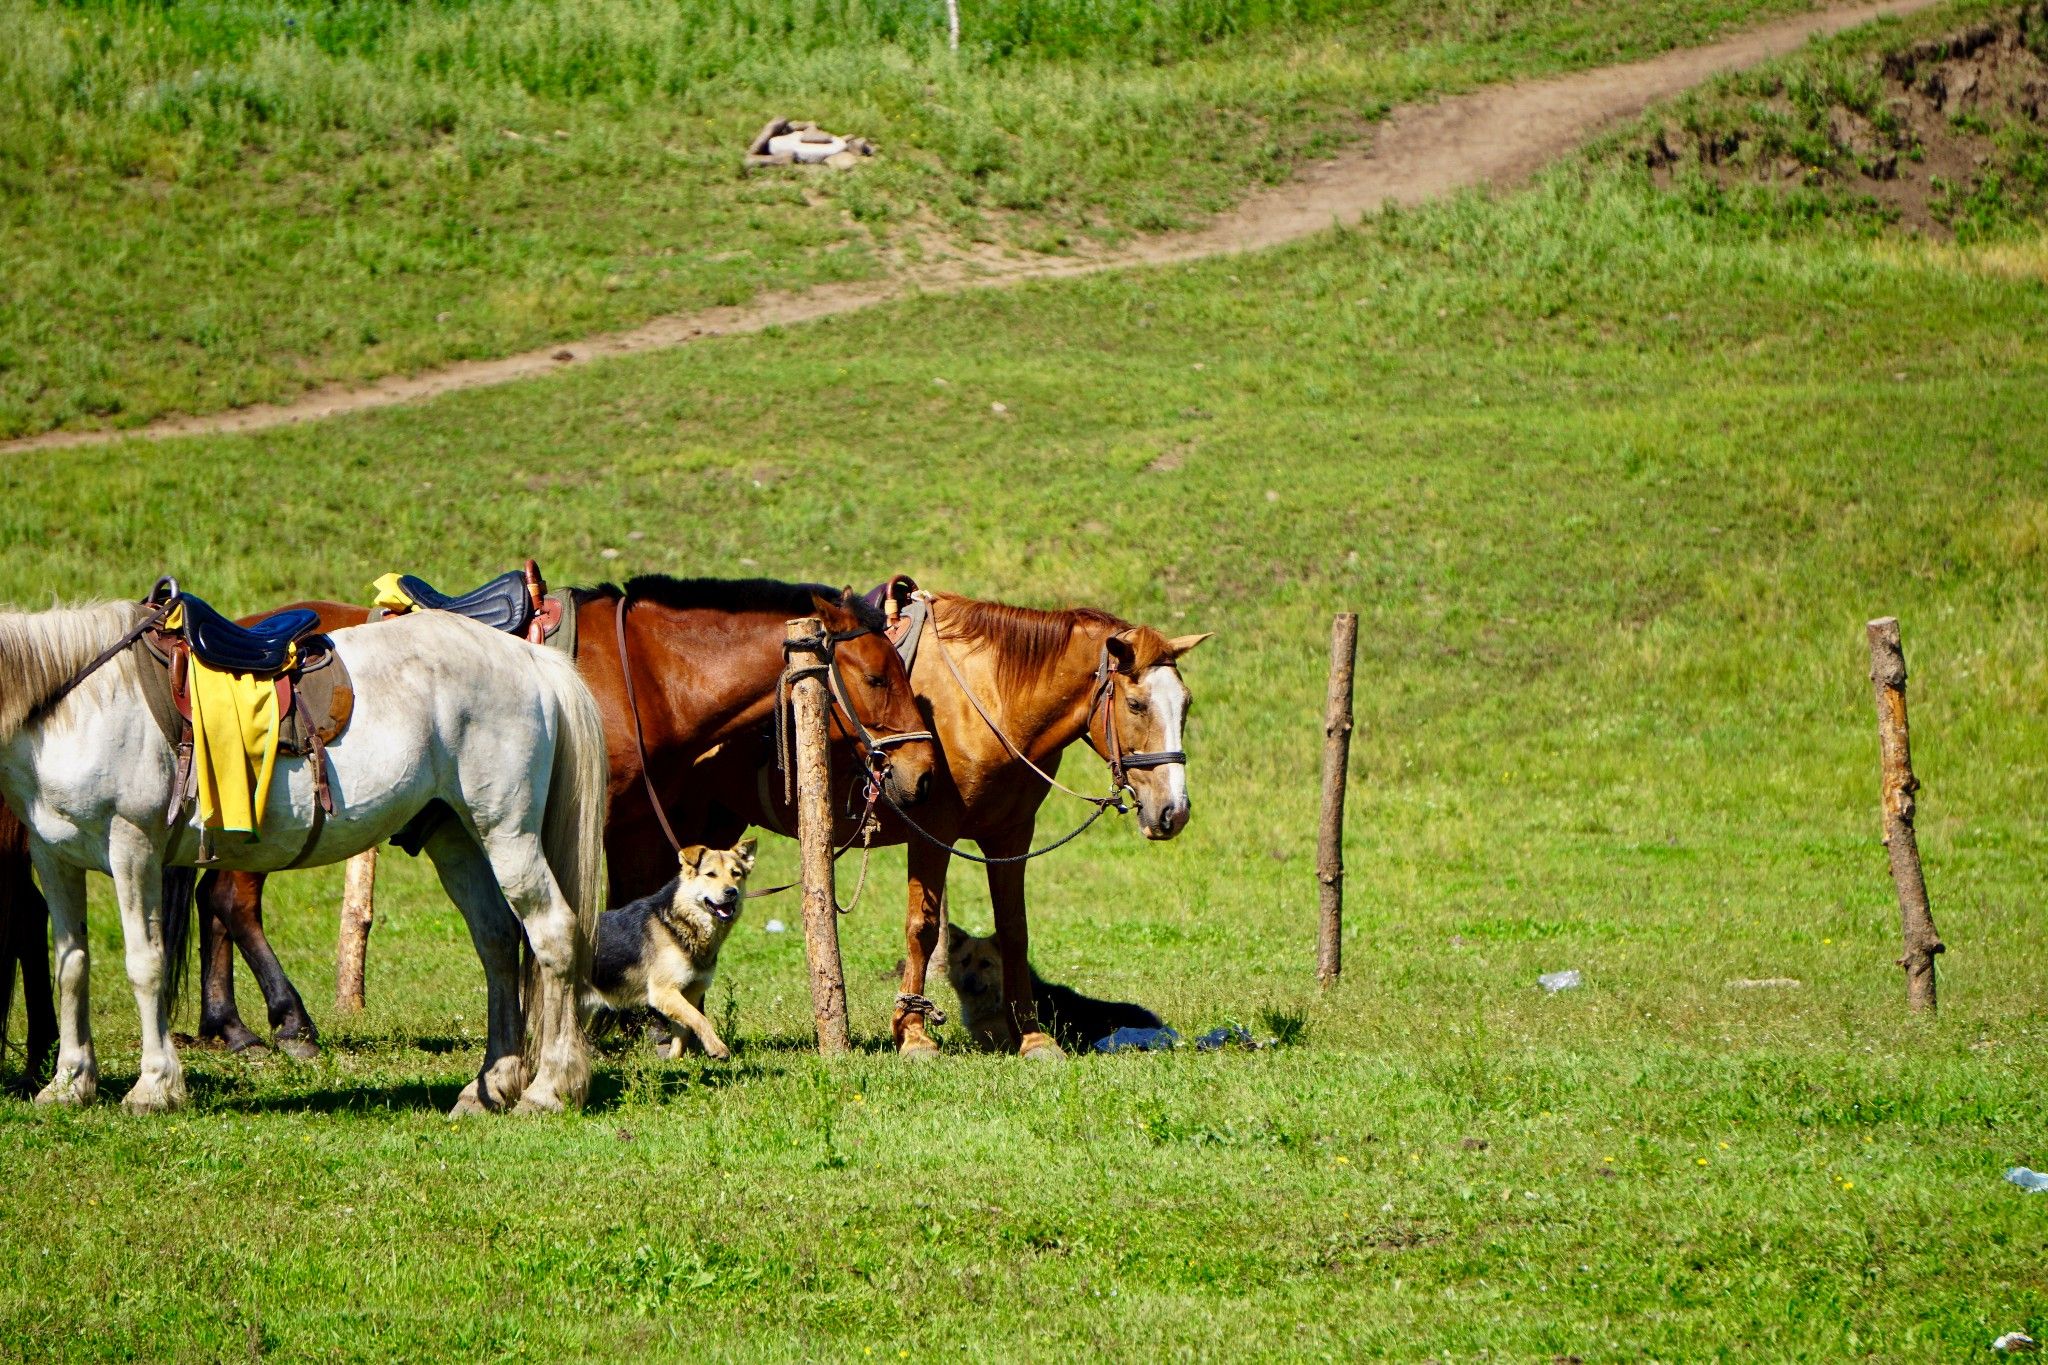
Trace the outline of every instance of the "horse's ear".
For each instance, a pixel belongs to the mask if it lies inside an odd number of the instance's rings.
[[[1136,653],[1127,631],[1110,637],[1105,642],[1105,648],[1115,670],[1126,675],[1134,675]]]
[[[1214,631],[1172,638],[1167,641],[1167,653],[1170,658],[1176,659],[1213,637]]]

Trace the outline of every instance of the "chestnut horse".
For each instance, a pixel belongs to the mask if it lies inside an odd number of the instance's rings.
[[[680,810],[696,780],[692,762],[730,737],[760,729],[773,718],[787,620],[816,615],[833,638],[840,683],[832,717],[837,745],[873,743],[872,757],[886,765],[884,789],[890,800],[911,807],[927,796],[937,759],[901,661],[882,633],[882,613],[856,595],[816,584],[645,576],[624,585],[576,590],[576,667],[598,702],[611,762],[605,839],[611,905],[652,892],[675,874],[674,857],[649,797],[648,780],[664,806]],[[315,1025],[264,937],[261,909],[262,875],[209,872],[198,887],[202,918],[202,1035],[237,1051],[262,1042],[240,1019],[233,992],[233,949],[238,946],[259,979],[279,1046],[302,1058],[317,1053]],[[367,609],[340,603],[308,602],[326,630],[364,622]],[[640,739],[637,746],[619,648],[619,613],[623,610]]]
[[[1109,786],[1133,792],[1140,827],[1147,839],[1170,840],[1191,818],[1182,735],[1191,700],[1177,668],[1179,658],[1209,637],[1205,633],[1175,638],[1091,608],[1043,611],[940,593],[928,599],[931,612],[911,668],[912,686],[942,750],[931,797],[912,814],[885,809],[875,843],[909,843],[905,967],[892,1026],[900,1054],[916,1057],[938,1052],[926,1026],[926,975],[943,923],[943,895],[954,842],[965,837],[978,843],[986,868],[1003,968],[1003,992],[1015,1045],[1024,1057],[1057,1058],[1063,1052],[1036,1020],[1028,962],[1025,875],[1038,813],[1066,748],[1083,740],[1109,765]],[[707,758],[710,779],[696,786],[700,802],[716,792],[719,807],[693,812],[708,842],[719,845],[749,823],[784,831],[795,827],[778,785],[756,779],[759,750],[736,744]]]

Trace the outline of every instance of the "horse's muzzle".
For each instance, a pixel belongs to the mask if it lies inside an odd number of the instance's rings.
[[[1147,839],[1158,841],[1171,840],[1186,828],[1191,818],[1191,803],[1183,797],[1154,810],[1141,802],[1138,813],[1141,830]]]
[[[931,774],[929,768],[920,769],[913,778],[905,779],[903,775],[892,766],[885,779],[889,796],[894,805],[909,806],[922,802],[929,796],[931,787]]]

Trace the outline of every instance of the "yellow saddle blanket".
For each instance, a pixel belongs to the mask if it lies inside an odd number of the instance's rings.
[[[193,656],[189,659],[188,687],[193,735],[193,764],[202,823],[207,830],[242,833],[252,841],[260,836],[260,824],[278,758],[282,733],[275,677],[214,670]],[[179,623],[175,612],[167,625],[175,629]]]

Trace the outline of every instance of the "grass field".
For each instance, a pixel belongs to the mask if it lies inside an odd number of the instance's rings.
[[[734,1061],[669,1065],[616,1043],[581,1118],[451,1124],[439,1116],[480,1055],[481,976],[460,921],[419,866],[388,858],[365,1018],[331,1018],[334,870],[276,881],[272,931],[331,1043],[315,1064],[188,1054],[194,1105],[166,1121],[0,1107],[0,1357],[708,1357],[716,1359],[1957,1359],[2013,1328],[2048,1337],[2044,1205],[1998,1179],[2011,1163],[2047,1167],[2039,939],[2048,854],[2038,800],[2048,777],[2048,289],[2039,227],[2010,224],[1980,246],[1931,246],[1840,219],[1657,191],[1621,138],[1510,199],[1464,198],[1258,258],[925,301],[265,437],[22,456],[0,468],[0,596],[132,594],[163,568],[225,607],[362,591],[389,566],[456,584],[535,552],[558,582],[650,571],[765,573],[867,583],[904,569],[931,585],[1037,603],[1088,602],[1215,640],[1191,657],[1194,825],[1169,846],[1102,829],[1032,872],[1035,959],[1048,976],[1155,1006],[1187,1034],[1270,1010],[1307,1014],[1304,1039],[1263,1053],[1081,1059],[1059,1069],[964,1055],[910,1068],[883,1051],[900,939],[900,851],[843,928],[859,1056],[826,1065],[810,1055],[801,943],[749,907],[712,1000],[737,1023]],[[1946,941],[1939,1020],[1904,1018],[1892,896],[1877,838],[1875,748],[1862,622],[1889,612],[1904,620],[1928,877]],[[1314,774],[1328,614],[1362,612],[1344,982],[1312,985]],[[92,918],[104,1093],[133,1077],[135,1029],[103,883]],[[952,883],[954,919],[985,930],[987,895],[964,871]],[[791,370],[833,378],[813,403],[789,399]],[[1569,966],[1586,985],[1545,997],[1536,974]],[[1779,976],[1798,989],[1734,991],[1729,980]]]
[[[717,0],[395,5],[382,0],[182,5],[106,0],[0,0],[0,437],[64,426],[134,425],[169,411],[211,411],[460,358],[493,355],[780,288],[874,277],[902,261],[970,245],[1048,253],[1198,221],[1334,143],[1357,138],[1390,104],[1512,76],[1592,65],[1702,40],[1809,0],[1547,0],[1527,5],[1347,0],[1008,0],[966,4],[963,51],[945,52],[932,0]],[[884,155],[849,175],[739,174],[739,155],[765,118],[805,116],[880,141]]]

